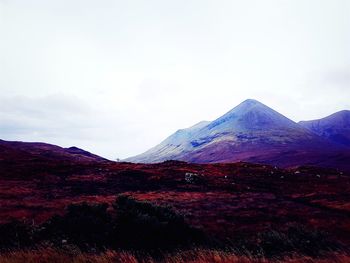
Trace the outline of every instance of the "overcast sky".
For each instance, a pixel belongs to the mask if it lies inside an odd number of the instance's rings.
[[[178,129],[190,126],[202,120],[213,120],[248,98],[257,99],[295,121],[320,118],[342,109],[350,109],[350,0],[186,0],[146,0],[142,1],[74,0],[0,0],[0,138],[8,140],[43,141],[66,147],[75,145],[111,159],[123,158],[140,153],[153,146]]]

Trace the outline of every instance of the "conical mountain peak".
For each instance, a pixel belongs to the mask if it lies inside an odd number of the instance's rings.
[[[170,136],[158,145],[140,155],[128,159],[128,161],[145,162],[159,162],[170,159],[194,162],[221,162],[245,160],[249,160],[260,161],[259,156],[268,152],[273,156],[279,156],[280,151],[288,151],[293,152],[299,149],[303,151],[308,147],[312,149],[320,146],[324,148],[330,147],[328,141],[327,142],[322,138],[262,103],[253,99],[249,99],[244,101],[232,109],[222,116],[211,122],[202,122],[186,129],[182,129]]]
[[[277,112],[274,110],[262,103],[256,100],[252,99],[247,99],[238,105],[228,112],[228,114],[233,113],[238,114],[242,114],[246,113],[250,111],[260,111],[264,112],[269,111]],[[224,117],[226,115],[225,113]]]
[[[241,105],[254,105],[259,104],[263,105],[264,104],[259,101],[254,99],[247,99],[240,104]]]
[[[270,108],[264,104],[256,100],[248,99],[243,102],[222,116],[214,121],[209,125],[209,129],[231,130],[234,129],[237,131],[243,131],[252,129],[255,130],[276,128],[283,127],[295,127],[296,123],[274,110]]]

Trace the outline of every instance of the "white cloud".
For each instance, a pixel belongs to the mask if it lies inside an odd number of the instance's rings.
[[[254,98],[262,101],[294,120],[318,118],[344,108],[349,108],[350,92],[348,78],[350,55],[350,2],[346,0],[300,0],[290,1],[270,0],[226,1],[200,0],[162,1],[158,0],[112,1],[89,1],[0,0],[0,129],[0,137],[7,139],[38,140],[69,146],[74,144],[110,158],[134,155],[152,146],[177,129],[192,125],[203,119],[215,119],[246,98]]]

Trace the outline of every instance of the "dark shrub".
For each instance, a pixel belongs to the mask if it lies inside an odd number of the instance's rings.
[[[67,213],[63,216],[55,216],[44,224],[41,229],[39,235],[41,240],[50,240],[56,245],[64,244],[67,243],[74,244],[83,249],[91,247],[96,247],[100,248],[108,245],[108,239],[111,226],[111,218],[107,211],[108,205],[106,204],[91,204],[83,203],[81,204],[72,204],[67,207]]]
[[[295,252],[305,255],[315,256],[319,255],[324,252],[335,250],[341,246],[330,237],[330,236],[323,232],[316,229],[312,229],[301,225],[292,225],[288,227],[287,231],[277,231],[273,230],[269,231],[259,234],[259,245],[264,254],[269,257],[279,255]]]
[[[16,221],[12,221],[12,222],[0,225],[0,250],[9,249],[20,249],[28,247],[32,245],[33,244],[33,240],[32,238],[34,229],[29,225],[22,222]]]
[[[295,225],[288,228],[287,237],[290,241],[295,249],[302,254],[313,256],[319,255],[320,253],[333,250],[337,250],[341,245],[332,238],[327,232],[321,231],[317,229],[313,229],[298,225]]]
[[[292,252],[293,250],[293,245],[285,233],[283,233],[278,231],[272,230],[270,231],[264,232],[259,234],[258,237],[259,243],[257,244],[259,249],[261,250],[261,254],[265,255],[268,257],[279,255],[286,253]]]
[[[129,197],[123,195],[118,197],[113,206],[115,209],[117,214],[115,219],[113,232],[114,236],[115,246],[128,249],[143,249],[147,250],[154,249],[166,249],[189,246],[203,238],[202,233],[186,224],[184,217],[176,213],[168,207],[157,206],[148,202],[137,201]]]
[[[113,206],[115,212],[107,212],[108,204],[98,204],[90,205],[86,203],[71,205],[67,207],[67,213],[63,216],[55,216],[42,225],[36,233],[36,238],[37,242],[49,241],[56,246],[62,246],[66,244],[70,244],[75,245],[84,250],[110,248],[136,249],[143,250],[172,249],[180,247],[189,246],[203,238],[201,232],[187,225],[183,217],[167,207],[160,207],[147,202],[140,202],[126,196],[119,196]]]

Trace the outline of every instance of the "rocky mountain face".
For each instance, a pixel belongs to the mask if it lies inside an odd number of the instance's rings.
[[[189,128],[178,131],[153,148],[144,153],[125,160],[132,162],[151,163],[160,162],[171,159],[199,163],[230,162],[243,161],[272,164],[286,167],[304,164],[315,165],[336,166],[343,163],[342,158],[348,154],[344,146],[337,145],[328,139],[318,135],[313,131],[289,119],[265,105],[255,100],[246,100],[219,118],[211,122],[202,122]]]

